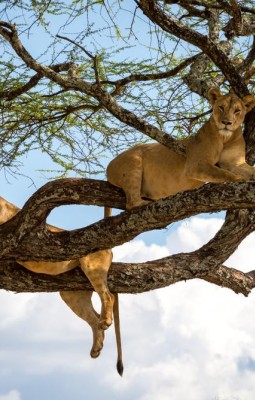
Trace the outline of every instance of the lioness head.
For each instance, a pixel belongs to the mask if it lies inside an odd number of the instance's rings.
[[[208,92],[208,98],[213,107],[213,111],[212,115],[215,123],[221,134],[226,135],[231,135],[242,123],[247,112],[251,110],[255,105],[255,97],[252,95],[248,95],[241,99],[233,93],[230,93],[226,95],[222,95],[219,89],[215,88],[211,88]]]

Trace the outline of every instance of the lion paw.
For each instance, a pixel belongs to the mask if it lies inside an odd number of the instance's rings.
[[[145,200],[141,199],[137,201],[127,202],[126,204],[126,208],[127,210],[131,210],[136,208],[147,204],[151,202],[150,200]]]
[[[97,358],[100,354],[103,347],[103,344],[100,349],[98,348],[96,349],[92,348],[90,354],[91,358]]]
[[[240,182],[245,181],[245,178],[242,176],[237,176],[237,179],[234,181]]]
[[[96,338],[94,335],[94,340],[93,345],[90,352],[90,356],[93,358],[97,358],[100,354],[103,347],[104,337],[104,331],[99,329],[97,331]]]
[[[109,318],[105,318],[99,321],[99,326],[98,324],[99,329],[105,330],[109,328],[111,326],[112,322],[112,317],[107,317]]]

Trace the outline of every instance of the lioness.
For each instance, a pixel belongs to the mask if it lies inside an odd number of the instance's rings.
[[[244,120],[245,114],[255,106],[255,97],[251,95],[246,96],[242,99],[231,93],[224,95],[216,88],[211,88],[208,92],[208,98],[213,107],[213,111],[209,121],[204,124],[193,137],[185,138],[182,143],[186,145],[186,156],[180,155],[168,148],[158,143],[138,145],[122,153],[111,161],[107,169],[107,178],[109,182],[123,189],[126,195],[126,208],[131,209],[146,203],[150,200],[157,200],[179,192],[196,188],[207,182],[216,182],[235,181],[252,178],[255,173],[255,168],[247,164],[245,160],[245,143],[240,126]]]
[[[61,291],[60,294],[65,303],[71,308],[73,312],[89,324],[93,333],[93,343],[90,354],[94,358],[98,357],[103,346],[104,336],[104,330],[108,328],[112,322],[112,314],[114,314],[114,321],[118,355],[117,364],[117,370],[121,376],[123,372],[122,354],[120,332],[118,301],[118,294],[114,295],[110,293],[107,283],[107,274],[112,261],[112,250],[103,250],[88,255],[77,260],[60,261],[56,262],[44,261],[16,261],[21,265],[31,271],[38,273],[42,273],[50,275],[57,275],[70,270],[80,265],[80,267],[87,277],[100,298],[102,306],[100,315],[95,311],[91,299],[93,291]],[[0,196],[0,224],[4,223],[10,219],[19,212],[20,209]],[[61,231],[61,229],[48,225],[49,230],[55,232]]]

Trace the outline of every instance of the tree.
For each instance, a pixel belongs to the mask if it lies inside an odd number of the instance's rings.
[[[1,259],[0,264],[1,288],[18,291],[55,291],[61,289],[74,289],[89,288],[89,284],[78,270],[54,278],[30,273],[17,267],[16,260],[60,260],[77,258],[97,250],[116,246],[129,240],[144,231],[161,228],[171,223],[199,213],[227,210],[225,222],[214,238],[200,249],[191,253],[184,253],[141,264],[113,264],[109,276],[110,290],[120,292],[140,292],[166,286],[178,281],[199,278],[247,295],[254,287],[255,272],[246,273],[224,266],[224,262],[235,250],[244,238],[255,229],[254,196],[255,182],[208,184],[194,191],[182,193],[131,211],[123,213],[79,230],[53,233],[46,229],[46,218],[54,207],[66,204],[90,204],[125,209],[124,195],[120,190],[103,181],[73,177],[73,173],[80,175],[100,171],[103,167],[102,157],[105,150],[117,152],[127,145],[150,138],[173,148],[177,152],[185,152],[177,138],[194,133],[210,112],[206,100],[206,93],[211,86],[220,86],[226,90],[232,89],[240,98],[252,91],[255,53],[255,12],[250,1],[243,2],[219,0],[202,1],[140,0],[129,2],[82,1],[58,2],[27,2],[7,1],[1,13],[0,32],[4,53],[1,58],[1,73],[3,77],[0,92],[2,107],[1,164],[8,172],[18,168],[19,156],[39,146],[60,166],[59,179],[48,183],[31,197],[17,216],[0,227]],[[254,109],[246,117],[244,131],[247,147],[247,159],[252,165],[255,161],[254,140]],[[35,29],[43,29],[48,35],[40,55],[27,50]],[[52,21],[61,15],[66,18],[59,32],[53,36]],[[134,45],[136,41],[142,44],[145,55],[135,53]],[[127,33],[119,21],[124,15],[129,18]],[[111,47],[104,48],[105,39],[112,40]],[[106,24],[96,25],[99,15]],[[76,34],[69,34],[75,21]],[[93,50],[87,49],[88,41]]]

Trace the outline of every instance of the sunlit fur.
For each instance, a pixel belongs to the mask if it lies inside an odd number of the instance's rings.
[[[123,189],[126,195],[126,209],[131,209],[146,203],[150,200],[156,200],[183,191],[197,188],[207,182],[218,182],[248,180],[254,176],[255,169],[245,162],[245,144],[240,125],[241,125],[247,112],[255,106],[255,96],[249,95],[241,99],[232,93],[223,96],[217,88],[211,88],[208,93],[208,98],[213,107],[213,111],[209,121],[202,126],[195,135],[183,140],[186,148],[186,157],[158,143],[138,145],[122,153],[111,161],[107,169],[107,178],[109,182]]]

